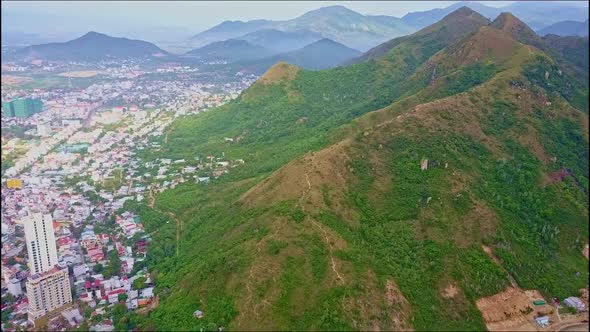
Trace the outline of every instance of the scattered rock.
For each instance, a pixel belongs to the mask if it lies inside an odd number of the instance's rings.
[[[428,159],[423,159],[421,162],[421,166],[420,166],[422,171],[427,170],[428,166]]]
[[[443,297],[446,298],[453,298],[457,295],[458,291],[458,289],[456,285],[452,283],[450,283],[444,290]]]

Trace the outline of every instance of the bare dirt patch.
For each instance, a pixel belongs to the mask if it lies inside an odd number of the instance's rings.
[[[548,163],[550,158],[545,151],[543,147],[535,135],[536,131],[530,126],[528,126],[527,130],[522,133],[518,138],[519,143],[520,143],[531,151],[537,159],[544,163]]]
[[[58,76],[74,78],[86,78],[93,77],[99,74],[101,72],[97,71],[94,71],[90,70],[88,71],[72,71],[61,73]]]
[[[560,320],[554,307],[547,304],[538,306],[533,305],[533,301],[538,300],[545,300],[538,290],[524,290],[513,287],[508,287],[505,291],[486,298],[482,298],[476,301],[476,305],[481,312],[487,327],[491,331],[532,331],[543,330],[535,323],[534,318],[541,316],[548,315],[551,322],[559,322]]]
[[[388,306],[395,310],[391,310],[391,318],[393,326],[393,330],[398,330],[396,331],[405,330],[413,330],[409,324],[411,315],[411,310],[410,305],[406,298],[403,295],[396,284],[393,280],[387,280],[386,285],[386,297]]]
[[[587,259],[589,259],[589,244],[586,244],[582,252],[583,254],[586,258]]]
[[[533,306],[530,299],[524,291],[509,286],[505,291],[486,298],[482,298],[476,301],[476,305],[481,312],[486,323],[493,323],[505,321],[519,317],[522,317],[534,310]]]
[[[445,289],[442,295],[445,298],[453,298],[458,294],[458,290],[457,286],[453,283],[449,283]]]
[[[499,220],[495,211],[489,207],[485,201],[480,200],[476,200],[473,207],[463,218],[461,223],[457,223],[454,238],[455,242],[461,247],[465,247],[490,236],[494,234]]]
[[[28,77],[11,75],[2,75],[1,78],[1,83],[7,85],[16,85],[31,81],[32,79]]]
[[[266,180],[247,191],[240,199],[246,207],[259,206],[269,206],[281,201],[296,201],[304,211],[315,211],[319,208],[326,208],[321,188],[326,185],[335,188],[342,189],[346,188],[348,170],[346,166],[348,158],[346,151],[349,141],[343,141],[337,144],[330,146],[318,152],[310,152],[303,157],[284,166]],[[342,193],[332,193],[332,197],[344,194]]]

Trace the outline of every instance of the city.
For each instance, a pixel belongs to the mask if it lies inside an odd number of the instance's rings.
[[[22,331],[589,331],[589,155],[590,73],[588,1],[74,1],[2,1],[1,84],[1,331]]]
[[[86,87],[59,86],[44,88],[23,89],[2,83],[2,186],[2,287],[7,289],[8,297],[3,297],[1,314],[9,319],[13,328],[30,328],[34,325],[55,329],[83,327],[97,331],[109,331],[114,329],[110,314],[116,304],[124,303],[127,310],[150,310],[157,302],[153,294],[154,285],[145,262],[150,235],[145,232],[140,218],[129,202],[153,199],[154,194],[186,181],[207,184],[245,161],[225,159],[221,150],[219,156],[197,156],[192,160],[158,159],[143,163],[138,154],[145,150],[158,150],[168,127],[173,120],[219,106],[233,99],[258,77],[239,74],[221,83],[211,83],[190,75],[199,72],[196,68],[165,63],[152,71],[122,62],[91,72],[93,81]],[[7,72],[39,69],[48,72],[68,70],[68,64],[38,63],[30,66],[2,65]],[[186,79],[164,77],[166,73],[183,73]]]

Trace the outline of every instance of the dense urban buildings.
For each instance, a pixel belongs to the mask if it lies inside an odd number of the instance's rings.
[[[28,318],[35,326],[49,314],[60,311],[67,305],[71,304],[72,300],[70,284],[67,267],[59,267],[52,215],[39,209],[29,209],[28,214],[23,221],[29,261],[30,273],[26,283],[27,296],[29,303]]]
[[[29,277],[26,284],[27,296],[29,302],[28,319],[36,326],[43,326],[46,316],[56,313],[59,313],[72,303],[72,296],[67,267],[60,267],[56,265],[52,269],[39,273],[34,274]]]
[[[31,209],[23,221],[28,254],[31,274],[37,274],[51,270],[58,262],[53,222],[52,214],[40,212],[39,210],[35,211]]]
[[[43,104],[40,98],[21,98],[10,101],[2,101],[2,112],[3,116],[8,117],[12,117],[27,118],[37,113],[41,112],[43,108]]]

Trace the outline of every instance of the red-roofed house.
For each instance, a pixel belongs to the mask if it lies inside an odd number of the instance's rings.
[[[108,234],[99,234],[98,236],[99,240],[104,244],[102,245],[106,245],[108,243],[109,239],[109,238]]]
[[[146,305],[150,303],[151,299],[152,298],[145,298],[143,299],[138,299],[138,306],[141,306],[139,307]]]
[[[104,254],[101,248],[93,248],[87,251],[91,262],[95,262],[104,260]]]

